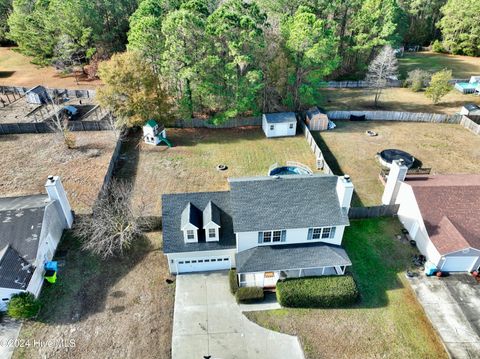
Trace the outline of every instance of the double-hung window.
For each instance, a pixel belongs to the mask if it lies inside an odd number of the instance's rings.
[[[193,240],[195,239],[195,235],[194,230],[187,230],[187,240]]]
[[[329,227],[325,227],[327,228],[323,228],[322,235],[321,237],[324,238],[330,238],[331,228]]]
[[[314,228],[313,231],[312,235],[312,239],[320,239],[321,237],[322,232],[322,228]]]
[[[308,240],[329,239],[334,238],[335,234],[335,227],[325,227],[321,228],[310,228],[308,232],[308,236],[307,238]]]
[[[268,231],[269,232],[263,232],[263,241],[264,243],[268,243],[272,241],[272,232]]]
[[[273,242],[280,242],[281,240],[281,231],[273,231]]]
[[[259,244],[264,243],[272,243],[285,242],[286,240],[286,230],[275,230],[271,231],[267,231],[259,232],[258,242]]]
[[[208,237],[211,238],[216,238],[216,229],[214,228],[210,228],[208,231]]]

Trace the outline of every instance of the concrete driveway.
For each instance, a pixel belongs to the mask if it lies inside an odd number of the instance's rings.
[[[440,335],[452,358],[461,359],[467,359],[480,358],[480,286],[473,277],[467,274],[455,274],[440,279],[435,277],[427,277],[422,274],[411,279],[411,285],[430,320]]]
[[[249,321],[242,313],[233,296],[229,291],[228,272],[213,272],[209,273],[177,275],[172,344],[172,359],[202,359],[206,356],[211,355],[211,359],[250,359],[254,358],[269,359],[304,359],[303,352],[297,338],[265,329]]]

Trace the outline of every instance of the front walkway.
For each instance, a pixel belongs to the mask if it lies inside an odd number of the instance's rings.
[[[411,278],[410,283],[431,322],[438,332],[451,356],[456,359],[471,359],[480,357],[480,285],[469,274],[455,274],[445,278],[427,277],[423,273],[418,277]]]
[[[251,359],[255,358],[264,359],[304,359],[303,352],[297,338],[265,329],[251,322],[242,314],[242,310],[236,302],[229,290],[228,277],[227,272],[213,272],[209,273],[182,275],[177,275],[172,345],[172,359],[201,359],[205,356],[211,355],[211,359]]]

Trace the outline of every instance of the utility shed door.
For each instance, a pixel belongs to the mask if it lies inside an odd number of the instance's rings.
[[[459,256],[460,257],[455,257],[447,257],[441,269],[442,271],[451,272],[460,272],[471,271],[478,257],[467,256],[463,257]]]

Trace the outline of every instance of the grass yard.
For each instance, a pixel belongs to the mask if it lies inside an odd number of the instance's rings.
[[[362,205],[367,206],[380,204],[383,187],[378,178],[381,167],[375,157],[376,153],[388,148],[396,148],[409,152],[422,163],[422,167],[432,168],[432,174],[473,173],[480,173],[480,137],[473,134],[459,125],[448,124],[395,122],[377,121],[356,122],[344,121],[336,121],[337,128],[331,131],[313,133],[329,164],[337,175],[345,173],[350,175],[355,186],[357,195],[354,199],[354,206]],[[375,137],[369,137],[364,133],[368,130],[373,130],[379,134]]]
[[[71,348],[27,347],[17,348],[13,355],[13,359],[42,358],[126,358],[163,359],[170,358],[174,295],[175,285],[165,283],[169,275],[166,259],[161,250],[161,234],[153,232],[140,241],[123,257],[110,259],[105,262],[96,257],[80,251],[78,242],[71,236],[67,234],[62,241],[57,252],[64,264],[60,269],[57,284],[50,286],[45,286],[40,297],[42,308],[36,321],[30,321],[23,324],[19,340],[43,342],[63,339],[67,343],[74,342],[75,346]]]
[[[45,192],[44,187],[48,175],[59,175],[67,192],[72,208],[78,213],[88,213],[102,185],[115,145],[115,139],[112,133],[107,131],[98,132],[75,132],[76,142],[76,148],[71,150],[66,149],[61,139],[56,134],[28,134],[0,136],[1,161],[0,162],[0,197],[26,195]]]
[[[402,78],[406,78],[408,72],[417,68],[419,68],[431,72],[436,72],[446,68],[452,70],[453,78],[470,78],[471,75],[480,75],[480,58],[476,57],[442,54],[431,52],[418,52],[414,53],[405,53],[405,57],[399,58],[399,70]]]
[[[245,313],[250,319],[267,328],[299,336],[306,355],[307,359],[328,358],[447,358],[443,346],[423,311],[408,283],[403,273],[411,263],[411,258],[415,251],[409,244],[395,239],[395,235],[400,233],[401,227],[396,219],[385,219],[354,220],[345,232],[344,245],[353,264],[351,269],[359,287],[362,301],[353,307],[342,309],[283,309],[271,311]]]
[[[54,88],[67,88],[71,89],[75,88],[80,89],[96,87],[102,83],[98,80],[92,81],[82,79],[77,83],[74,76],[70,75],[66,76],[62,75],[51,66],[44,67],[40,67],[31,63],[31,59],[23,55],[9,47],[0,47],[0,85],[11,85],[28,87],[32,87],[38,85],[42,85]]]
[[[161,194],[168,193],[229,190],[227,177],[267,175],[269,166],[277,162],[283,165],[287,160],[300,162],[314,169],[315,165],[315,159],[305,139],[301,136],[271,139],[267,139],[261,129],[239,128],[237,129],[167,129],[167,135],[174,145],[173,149],[162,146],[156,147],[142,143],[138,145],[132,144],[122,156],[125,160],[116,176],[130,179],[134,179],[137,199],[141,196],[147,196],[152,205],[149,211],[152,215],[161,215]],[[228,166],[228,170],[221,172],[216,169],[217,164],[224,164]]]
[[[431,101],[425,96],[424,92],[413,92],[407,88],[388,88],[383,91],[378,108],[373,106],[374,96],[372,89],[325,89],[321,90],[325,102],[321,105],[327,110],[374,110],[397,111],[420,112],[433,113],[454,114],[460,111],[460,108],[466,103],[476,103],[480,105],[480,97],[472,95],[464,95],[452,88],[452,91],[442,99],[440,103],[434,106]]]

